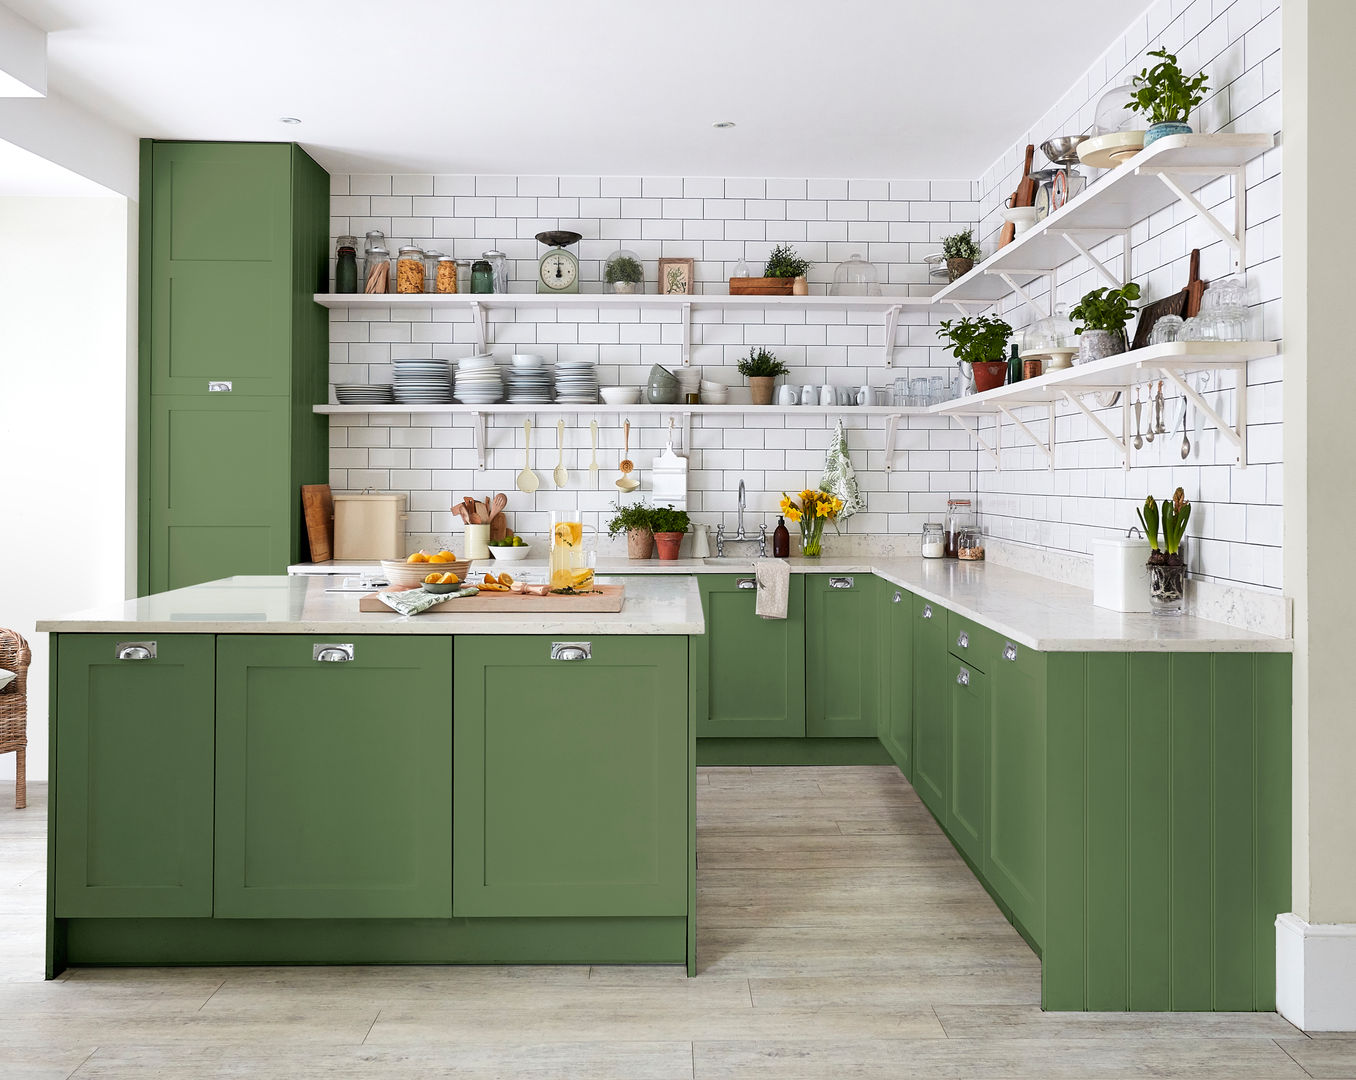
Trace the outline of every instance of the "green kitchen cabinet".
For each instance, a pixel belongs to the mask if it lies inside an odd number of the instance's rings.
[[[986,835],[987,800],[987,778],[990,708],[987,676],[969,661],[950,656],[947,668],[949,695],[950,772],[946,803],[945,825],[956,843],[976,867],[983,867]]]
[[[141,197],[139,477],[140,481],[138,585],[142,595],[234,574],[278,573],[305,556],[299,487],[328,479],[327,421],[310,410],[328,394],[328,328],[326,313],[312,298],[324,286],[328,253],[328,174],[301,149],[293,144],[174,142],[142,142]]]
[[[697,730],[698,737],[742,738],[753,737],[803,737],[806,733],[805,668],[805,575],[790,575],[787,619],[763,619],[755,613],[756,582],[752,575],[702,575],[698,576],[707,633],[692,639],[694,689],[698,699]]]
[[[939,605],[915,595],[913,602],[913,774],[912,782],[920,797],[938,821],[946,821],[950,768],[950,695],[948,679],[956,675],[950,669],[947,636],[947,611]]]
[[[575,642],[536,636],[458,637],[457,642],[457,715],[454,761],[454,915],[459,916],[676,916],[688,913],[689,755],[687,638],[637,635]]]
[[[63,634],[52,637],[55,697],[52,704],[54,756],[60,780],[54,787],[52,859],[55,879],[53,911],[57,917],[203,917],[212,915],[213,745],[214,638],[209,635],[159,635],[147,641],[130,641],[134,635]]]
[[[452,777],[452,637],[442,636],[344,636],[336,640],[305,635],[230,635],[217,638],[215,912],[218,918],[446,918],[451,915]]]
[[[1046,658],[1038,651],[1002,639],[998,654],[985,657],[990,693],[990,728],[988,750],[988,810],[983,867],[985,878],[1027,933],[1039,944],[1044,930],[1046,811]]]
[[[879,632],[880,647],[878,657],[880,695],[878,737],[905,778],[913,780],[913,719],[914,697],[913,644],[914,613],[912,593],[882,581],[878,590]]]
[[[877,737],[879,699],[878,672],[879,652],[877,602],[880,583],[872,574],[805,574],[805,731],[810,737]]]

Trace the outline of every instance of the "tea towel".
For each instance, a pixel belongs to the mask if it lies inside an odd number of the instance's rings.
[[[436,605],[457,597],[477,595],[478,591],[475,587],[469,586],[460,590],[447,593],[431,593],[417,588],[398,591],[384,591],[377,594],[382,603],[404,616],[412,616],[423,612]]]
[[[860,492],[848,450],[843,422],[840,417],[829,443],[824,470],[818,488],[837,497],[844,504],[835,521],[835,527],[855,513],[866,509],[866,503]]]
[[[788,614],[790,564],[786,560],[760,558],[756,564],[755,578],[756,582],[756,615],[768,619],[786,619]]]

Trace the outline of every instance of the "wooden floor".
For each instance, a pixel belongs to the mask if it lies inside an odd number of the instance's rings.
[[[337,968],[73,970],[51,984],[42,982],[45,785],[29,785],[29,810],[14,812],[11,793],[0,787],[0,1077],[4,1080],[246,1080],[524,1078],[651,1080],[726,1078],[1041,1078],[1356,1078],[1356,1037],[1307,1037],[1274,1014],[1043,1014],[1039,1009],[1039,964],[954,853],[907,783],[890,767],[704,769],[699,774],[699,978],[687,979],[677,968]]]

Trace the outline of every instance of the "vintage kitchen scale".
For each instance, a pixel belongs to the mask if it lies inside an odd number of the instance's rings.
[[[565,249],[583,239],[581,233],[565,230],[550,230],[537,233],[534,239],[547,246],[547,251],[540,257],[536,288],[537,293],[573,294],[579,292],[579,272],[577,255]]]
[[[1039,184],[1034,204],[1037,210],[1036,219],[1042,220],[1059,209],[1085,189],[1088,179],[1072,167],[1079,161],[1078,145],[1089,137],[1087,135],[1053,137],[1042,144],[1041,149],[1053,167],[1037,171],[1030,174]]]

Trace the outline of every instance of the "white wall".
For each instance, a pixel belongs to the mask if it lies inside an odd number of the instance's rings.
[[[132,245],[129,200],[111,195],[105,198],[0,198],[0,482],[0,625],[17,630],[30,642],[34,657],[29,679],[28,778],[41,781],[47,774],[48,635],[34,633],[34,621],[129,596],[129,521],[134,463],[128,431],[136,426],[127,275]],[[13,780],[14,755],[0,756],[0,784]]]

